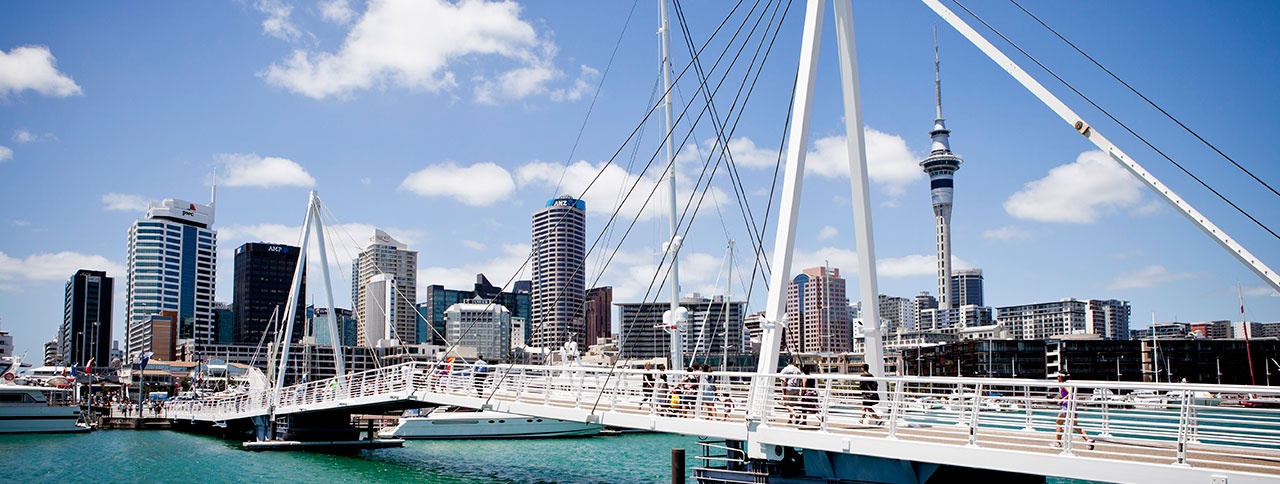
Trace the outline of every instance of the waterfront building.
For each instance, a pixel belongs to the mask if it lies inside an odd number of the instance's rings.
[[[1190,328],[1190,332],[1195,338],[1210,339],[1225,339],[1231,337],[1231,321],[1227,320],[1219,320],[1217,321],[1211,321],[1191,323]]]
[[[1153,338],[1164,339],[1184,339],[1189,337],[1191,333],[1191,324],[1179,322],[1154,322],[1149,327],[1130,331],[1131,339],[1144,340],[1149,340]]]
[[[265,337],[273,342],[276,338],[276,324],[280,328],[286,327],[287,303],[293,285],[294,275],[300,253],[300,247],[259,242],[248,242],[235,249],[233,294],[234,334],[233,342],[241,344],[256,344]],[[304,267],[303,281],[296,304],[293,331],[290,341],[297,342],[305,333],[305,306],[304,302],[306,291]]]
[[[988,307],[972,305],[966,305],[954,308],[938,308],[921,310],[917,326],[920,330],[949,333],[953,333],[973,327],[983,327],[992,325],[994,321],[992,308]]]
[[[586,331],[584,318],[586,238],[586,210],[584,201],[567,196],[561,196],[546,203],[545,207],[535,212],[532,217],[532,332],[530,342],[532,347],[554,351],[572,339],[582,348],[586,348]]]
[[[984,306],[984,292],[983,273],[981,269],[960,269],[953,271],[951,278],[951,293],[953,301],[952,307],[958,307],[967,305]]]
[[[452,305],[445,312],[447,346],[451,348],[458,347],[468,347],[475,348],[478,354],[486,356],[490,363],[508,359],[511,349],[511,314],[508,309],[489,300],[477,298],[469,301]]]
[[[837,353],[849,351],[851,340],[851,319],[849,313],[849,302],[846,296],[846,281],[840,276],[839,269],[822,266],[806,269],[788,283],[786,306],[787,324],[784,335],[784,347],[787,351],[802,353]]]
[[[1046,342],[1038,340],[970,340],[951,343],[901,347],[902,375],[927,376],[951,376],[1044,379],[1046,374],[1045,355]]]
[[[490,300],[504,307],[510,312],[513,319],[529,320],[532,312],[532,281],[513,281],[511,291],[503,291],[503,287],[493,286],[483,274],[477,274],[475,286],[470,291],[445,288],[441,285],[430,285],[425,288],[425,299],[415,305],[418,316],[419,335],[423,335],[423,342],[439,345],[445,345],[445,326],[444,311],[450,306],[476,298]],[[528,341],[528,332],[520,335],[520,342]],[[522,330],[527,329],[527,324],[521,326]]]
[[[408,343],[421,342],[425,336],[418,333],[417,312],[414,306],[417,295],[417,266],[418,254],[380,229],[376,229],[368,245],[353,261],[352,300],[359,327],[359,344],[373,346],[379,339],[396,340]],[[380,275],[384,276],[378,281],[385,281],[381,291],[371,291],[367,286]],[[383,298],[382,306],[377,306],[367,299],[371,293]]]
[[[160,313],[147,315],[140,323],[136,325],[138,346],[131,353],[131,358],[135,360],[144,353],[150,351],[152,357],[164,360],[175,360],[176,349],[180,343],[179,339],[179,322],[178,313],[171,311],[164,311]]]
[[[1050,340],[1045,342],[1045,364],[1047,377],[1054,377],[1059,374],[1068,374],[1075,380],[1124,381],[1143,381],[1141,346],[1138,342],[1121,340],[1108,340],[1099,338],[1097,334],[1089,334]]]
[[[92,359],[104,367],[109,361],[109,349],[112,336],[113,318],[113,278],[107,276],[105,271],[80,269],[65,283],[64,318],[59,333],[59,353],[66,358],[64,363],[75,366],[83,366]]]
[[[193,340],[200,345],[214,341],[214,319],[213,310],[217,253],[216,232],[213,228],[215,210],[213,203],[202,205],[175,199],[165,199],[158,203],[150,202],[146,217],[135,221],[129,231],[126,287],[127,349],[130,359],[135,357],[148,346],[149,318],[162,313],[172,313],[178,326],[175,337]]]
[[[606,286],[588,289],[585,296],[584,317],[586,324],[586,342],[589,347],[605,343],[610,339],[612,332],[612,311],[613,287]]]
[[[1081,334],[1095,334],[1108,339],[1125,339],[1129,333],[1129,318],[1131,309],[1127,301],[1109,300],[1082,300],[1068,298],[1054,302],[1038,303],[997,308],[997,320],[1009,328],[1013,337],[1020,339],[1048,339],[1064,335]]]
[[[1280,338],[1280,322],[1272,322],[1266,323],[1253,321],[1253,322],[1232,321],[1231,324],[1233,338],[1241,339],[1246,338]]]
[[[731,358],[746,353],[743,322],[747,303],[729,301],[722,295],[707,297],[693,294],[681,299],[680,306],[688,311],[688,330],[684,335],[682,352],[687,360],[706,361],[721,361],[726,354]],[[642,303],[614,303],[620,310],[620,331],[618,343],[621,359],[639,359],[669,357],[670,335],[664,329],[663,314],[670,309],[670,304],[661,302]]]
[[[1280,371],[1276,370],[1275,361],[1280,361],[1280,341],[1272,338],[1246,341],[1242,339],[1210,340],[1160,338],[1154,341],[1150,340],[1134,341],[1130,343],[1141,345],[1143,381],[1174,382],[1186,381],[1192,383],[1252,385],[1280,385]],[[1249,363],[1252,356],[1252,369]]]

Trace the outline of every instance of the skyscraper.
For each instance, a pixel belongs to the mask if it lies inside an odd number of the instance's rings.
[[[849,351],[851,342],[850,329],[849,303],[846,294],[846,282],[840,275],[838,268],[816,267],[804,270],[788,284],[786,305],[787,323],[784,336],[787,351],[808,353]]]
[[[150,345],[142,323],[152,316],[167,312],[176,315],[177,339],[193,339],[197,345],[210,343],[214,338],[214,300],[217,245],[214,224],[214,204],[202,205],[175,199],[166,199],[161,202],[150,204],[145,218],[137,220],[130,228],[127,265],[126,314],[128,321],[128,353],[131,357]]]
[[[935,41],[935,86],[937,105],[935,124],[930,134],[932,139],[931,154],[919,163],[930,178],[932,205],[937,227],[936,234],[938,302],[939,309],[950,309],[958,306],[953,299],[950,286],[952,274],[950,224],[953,199],[953,177],[962,162],[961,158],[951,152],[949,145],[949,131],[945,126],[945,120],[942,115],[939,63]]]
[[[609,286],[591,288],[586,291],[584,316],[586,323],[586,334],[585,339],[587,345],[598,344],[600,339],[609,337],[612,332],[612,312],[613,288]]]
[[[80,269],[65,284],[65,296],[64,319],[59,336],[61,343],[59,352],[66,357],[66,363],[77,366],[84,366],[91,358],[104,366],[108,363],[112,330],[113,279],[106,276],[106,272]]]
[[[271,339],[275,337],[272,318],[273,314],[283,330],[287,309],[286,305],[293,282],[293,278],[300,251],[300,247],[278,244],[251,242],[236,248],[235,255],[233,295],[234,343],[257,345],[262,339],[265,331]],[[298,297],[292,340],[296,343],[305,331],[305,310],[304,297]],[[299,294],[305,295],[305,271],[304,267],[303,285]]]
[[[584,201],[567,196],[562,196],[547,202],[546,206],[533,214],[532,225],[533,265],[532,284],[532,332],[530,345],[537,348],[556,349],[572,338],[581,348],[585,348],[586,336],[584,313],[585,287],[585,263],[586,213]]]
[[[983,274],[981,269],[963,269],[954,271],[951,277],[951,284],[952,307],[957,308],[968,305],[984,306],[983,283]]]
[[[373,345],[378,341],[367,339],[372,335],[381,335],[381,339],[395,339],[405,343],[414,344],[422,341],[417,331],[416,290],[417,266],[417,251],[408,250],[407,246],[393,238],[380,229],[376,229],[369,245],[360,253],[353,264],[352,299],[359,328],[359,345]],[[380,274],[387,274],[390,292],[377,294],[387,294],[390,298],[385,307],[372,307],[366,287],[374,277]],[[395,334],[386,334],[381,327],[383,320],[372,321],[366,318],[371,314],[384,317],[389,315],[391,327]]]

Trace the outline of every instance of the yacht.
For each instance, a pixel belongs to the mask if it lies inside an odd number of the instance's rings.
[[[384,429],[377,434],[382,438],[419,439],[503,439],[594,436],[603,430],[603,426],[548,418],[526,416],[489,410],[475,410],[456,407],[438,407],[427,409],[407,410],[396,426]]]
[[[66,404],[69,391],[47,387],[0,383],[0,434],[19,433],[51,433],[84,432],[92,429],[88,425],[83,423],[80,407]]]

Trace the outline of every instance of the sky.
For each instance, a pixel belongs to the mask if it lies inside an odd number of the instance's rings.
[[[38,354],[63,319],[64,283],[78,269],[104,270],[116,280],[114,340],[122,336],[128,229],[150,203],[169,198],[209,204],[216,172],[217,300],[231,302],[234,248],[251,241],[298,244],[309,192],[316,191],[325,205],[337,305],[349,306],[350,261],[378,227],[419,252],[419,284],[469,290],[479,272],[497,284],[527,277],[531,214],[559,194],[581,196],[588,205],[588,246],[604,232],[588,263],[588,284],[614,287],[615,302],[665,300],[668,290],[650,287],[668,231],[667,200],[625,199],[615,226],[606,225],[626,187],[658,192],[662,139],[657,104],[660,58],[657,2],[349,1],[229,0],[130,4],[7,2],[0,6],[0,329],[14,335],[16,352]],[[953,150],[966,160],[956,175],[952,234],[955,267],[984,269],[986,305],[997,307],[1077,298],[1129,300],[1135,329],[1156,321],[1240,320],[1241,294],[1248,320],[1280,321],[1280,299],[1270,287],[1041,104],[924,5],[911,2],[854,2],[880,293],[903,297],[936,290],[932,215],[927,178],[916,163],[927,155],[935,110],[933,28],[939,28],[943,106]],[[788,9],[766,56],[752,58],[764,27],[735,39],[729,55],[715,64],[737,24],[774,5],[689,1],[682,11],[692,43],[699,47],[728,18],[699,59],[705,73],[731,72],[713,98],[718,124],[696,104],[702,97],[680,25],[672,20],[679,205],[701,200],[681,254],[682,293],[727,294],[763,311],[765,276],[753,271],[753,238],[743,219],[768,224],[763,251],[771,256],[778,204],[769,205],[799,51],[803,1]],[[1274,163],[1280,6],[1272,2],[1086,2],[1026,4],[1029,10],[1205,140],[1273,187],[1280,181],[1280,164]],[[1260,226],[1280,229],[1276,195],[1072,51],[1010,2],[976,1],[967,6],[1146,140],[1259,221],[1249,220],[1004,42],[988,37],[1105,135],[1264,262],[1280,268],[1280,242]],[[853,223],[832,15],[826,14],[793,271],[825,264],[842,270],[852,299],[859,298]],[[741,183],[736,188],[722,165],[705,191],[692,188],[716,151],[716,124],[721,125]],[[313,262],[308,299],[323,305],[318,263]],[[734,103],[745,72],[753,78],[749,101]],[[750,45],[736,63],[728,64],[745,37]]]

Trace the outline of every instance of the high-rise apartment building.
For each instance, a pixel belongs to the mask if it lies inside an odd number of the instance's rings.
[[[786,305],[787,323],[784,335],[785,348],[790,352],[813,353],[836,353],[849,351],[851,342],[851,319],[849,315],[849,304],[846,294],[846,281],[840,275],[838,268],[817,267],[804,270],[788,284]]]
[[[879,314],[881,323],[886,329],[885,335],[902,331],[912,331],[915,327],[914,300],[900,297],[889,296],[883,294],[879,296]]]
[[[214,204],[202,205],[175,199],[166,199],[161,202],[150,204],[145,218],[135,221],[129,232],[126,297],[127,347],[129,358],[133,357],[150,344],[145,338],[144,322],[152,316],[168,312],[175,316],[176,334],[177,339],[193,339],[197,345],[210,344],[214,339],[214,301],[217,245],[214,224]]]
[[[584,317],[586,238],[586,210],[584,201],[567,196],[562,196],[547,202],[545,207],[535,212],[532,218],[532,244],[533,248],[531,346],[551,350],[557,349],[570,340],[575,340],[581,349],[586,347],[586,326]]]
[[[233,343],[257,345],[266,333],[271,342],[277,335],[273,325],[278,324],[282,330],[285,326],[284,320],[287,314],[287,304],[300,251],[299,247],[250,241],[235,249],[233,301],[234,331]],[[305,334],[305,271],[304,267],[303,284],[296,305],[292,341],[296,343]]]
[[[586,291],[584,315],[586,323],[586,345],[598,344],[601,339],[609,338],[612,332],[612,311],[613,287],[606,286],[593,288]]]
[[[1129,318],[1131,310],[1128,301],[1108,300],[1081,300],[1070,298],[1051,302],[997,308],[997,322],[1004,324],[1008,328],[1015,339],[1049,339],[1057,336],[1077,334],[1096,334],[1108,339],[1128,339]]]
[[[924,311],[938,308],[938,303],[937,299],[926,291],[922,291],[913,298],[912,304],[913,320],[915,325],[913,330],[923,331],[928,329],[924,323],[922,315]]]
[[[67,282],[65,286],[64,319],[59,332],[60,349],[59,353],[64,356],[67,364],[83,367],[91,358],[103,366],[110,361],[109,356],[112,333],[113,311],[113,278],[107,276],[104,271],[86,270],[80,269]]]
[[[381,335],[382,339],[393,339],[410,344],[421,342],[425,336],[418,333],[416,304],[417,270],[418,254],[380,229],[376,229],[369,245],[359,254],[353,263],[352,300],[359,327],[359,344],[373,346],[378,340],[369,340],[369,335]],[[382,274],[387,275],[392,291],[386,307],[372,307],[366,287],[374,277]],[[366,319],[373,313],[379,316],[391,315],[390,325],[395,335],[385,333],[382,327],[383,321]]]

